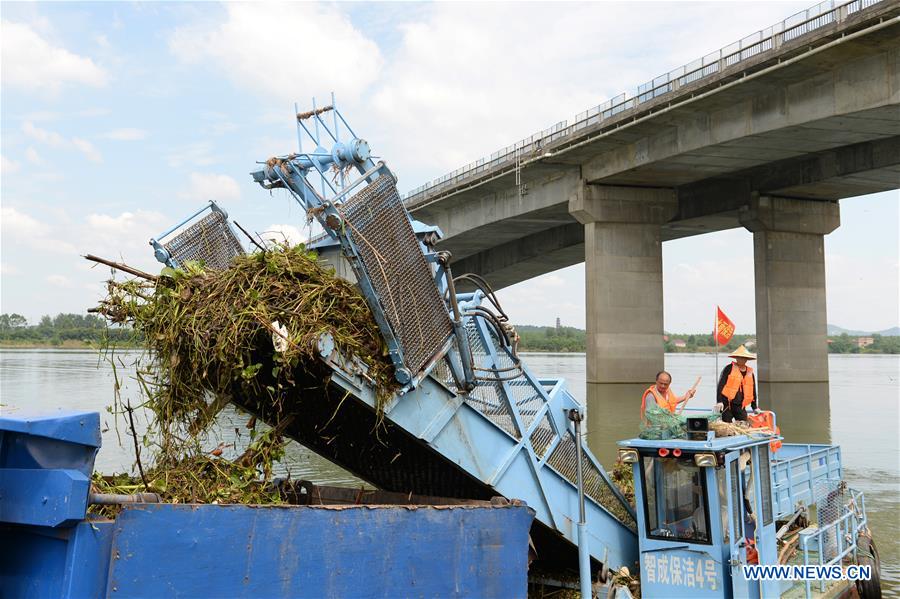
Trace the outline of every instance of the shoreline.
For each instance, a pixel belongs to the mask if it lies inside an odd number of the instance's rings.
[[[16,341],[4,340],[0,342],[0,349],[51,349],[74,350],[97,350],[104,349],[100,345],[94,342],[87,342],[79,340],[66,340],[59,343],[35,341]],[[107,348],[114,349],[141,349],[144,347],[139,344],[122,344],[110,343]]]
[[[24,350],[49,349],[64,350],[91,350],[98,351],[102,349],[127,350],[139,350],[144,349],[144,345],[133,343],[113,344],[103,347],[93,342],[88,342],[77,340],[66,340],[59,343],[32,341],[16,341],[2,340],[0,344],[0,350],[13,350],[17,349]],[[584,351],[562,351],[546,349],[529,349],[519,349],[519,354],[553,354],[586,355]],[[715,355],[713,348],[699,348],[695,351],[683,351],[665,352],[666,354],[679,355]],[[880,351],[864,351],[862,352],[829,352],[829,355],[899,355]],[[719,355],[726,355],[725,350],[720,350]]]

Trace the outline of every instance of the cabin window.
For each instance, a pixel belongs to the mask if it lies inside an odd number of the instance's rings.
[[[704,469],[696,466],[691,459],[659,458],[644,456],[642,469],[646,499],[644,508],[650,537],[708,544],[710,541]]]

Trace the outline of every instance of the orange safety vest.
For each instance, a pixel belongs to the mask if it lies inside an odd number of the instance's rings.
[[[667,397],[663,398],[654,384],[645,391],[642,397],[641,415],[645,414],[647,397],[652,394],[658,406],[664,407],[673,413],[675,413],[679,398],[672,392],[671,388],[667,389]]]
[[[730,374],[722,391],[723,395],[730,400],[734,399],[739,388],[743,387],[743,400],[742,407],[745,408],[753,403],[754,397],[754,385],[753,370],[750,366],[746,366],[746,374],[742,374],[736,363],[737,362],[733,362]]]

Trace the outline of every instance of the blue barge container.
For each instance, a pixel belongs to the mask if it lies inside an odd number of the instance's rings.
[[[99,416],[95,412],[32,418],[0,418],[0,573],[0,597],[375,597],[398,596],[445,597],[498,597],[527,595],[528,536],[535,512],[516,503],[407,506],[278,506],[139,504],[126,505],[114,521],[87,516],[94,457],[100,445]]]

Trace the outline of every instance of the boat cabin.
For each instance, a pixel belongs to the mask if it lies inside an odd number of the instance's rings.
[[[841,596],[853,583],[786,580],[747,580],[743,566],[782,564],[840,566],[858,562],[858,537],[868,535],[862,494],[847,488],[842,479],[840,448],[826,445],[782,445],[778,434],[761,434],[718,437],[700,425],[700,431],[688,433],[693,439],[651,440],[636,438],[619,442],[619,460],[632,464],[640,551],[639,565],[642,597],[731,597],[736,598]]]

